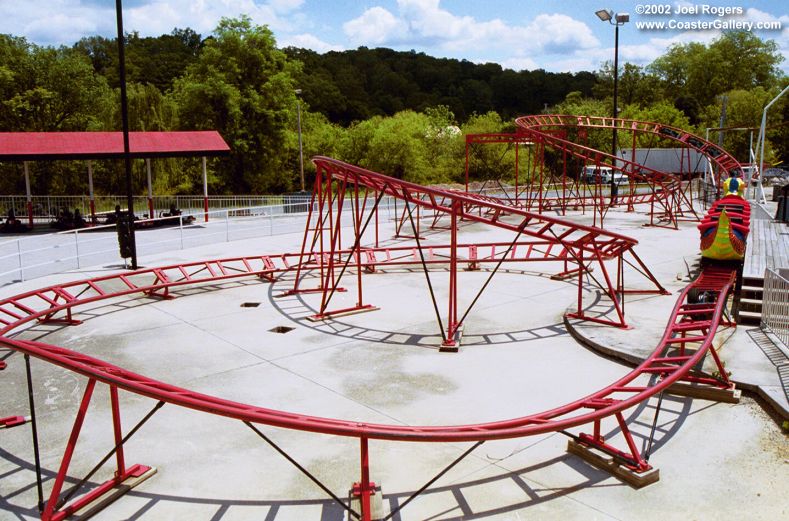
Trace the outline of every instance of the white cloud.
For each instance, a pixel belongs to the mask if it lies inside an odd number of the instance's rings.
[[[244,14],[249,15],[253,22],[260,25],[267,25],[273,29],[286,30],[290,27],[285,19],[281,18],[274,7],[267,3],[257,3],[252,0],[223,0],[219,1],[199,0],[153,0],[139,6],[125,9],[125,25],[145,35],[157,35],[169,33],[174,27],[190,27],[202,34],[210,33],[222,17],[232,17]]]
[[[407,24],[382,7],[374,7],[367,10],[359,17],[343,24],[343,28],[345,33],[353,43],[360,44],[382,44],[388,42],[397,41],[405,36],[407,29]]]
[[[341,51],[345,49],[341,46],[328,43],[311,34],[305,33],[297,35],[290,36],[277,43],[281,47],[285,47],[290,46],[310,49],[319,53],[323,53],[331,51]]]
[[[525,70],[532,70],[540,68],[538,64],[532,58],[526,57],[512,57],[505,60],[501,62],[502,67],[511,69],[516,71]]]
[[[137,31],[144,36],[156,36],[169,33],[176,27],[189,27],[204,35],[208,35],[216,26],[221,17],[235,17],[245,14],[249,15],[254,23],[269,26],[273,31],[292,32],[296,21],[300,21],[304,0],[270,0],[263,2],[256,0],[148,0],[124,6],[124,30]],[[37,43],[46,45],[71,44],[81,37],[98,34],[113,36],[115,32],[115,16],[114,3],[108,2],[97,3],[84,0],[55,0],[44,2],[0,0],[0,32],[24,36]]]
[[[70,44],[85,35],[113,29],[115,23],[114,10],[95,6],[84,6],[80,0],[54,0],[50,2],[16,2],[0,0],[0,32],[26,37],[32,41],[45,45],[66,43]]]
[[[572,58],[562,59],[550,63],[550,68],[545,68],[550,71],[567,72],[593,71],[599,68],[592,59],[581,57],[574,57]]]
[[[361,16],[343,24],[345,33],[355,44],[432,47],[458,55],[466,54],[468,58],[477,59],[486,54],[499,54],[528,46],[535,55],[543,53],[566,53],[598,46],[599,42],[585,23],[563,14],[539,14],[527,25],[513,25],[497,18],[481,21],[469,16],[458,16],[440,7],[440,0],[397,0],[398,10],[395,14],[380,6],[369,8]]]
[[[53,35],[58,35],[59,38],[67,42],[75,42],[87,34],[95,33],[98,29],[96,20],[91,17],[82,17],[57,13],[43,15],[34,19],[24,27],[24,32],[31,40],[49,42],[53,40]]]
[[[550,53],[564,53],[579,49],[587,49],[597,47],[599,42],[586,24],[563,14],[539,14],[526,29],[529,41],[533,38],[541,47],[543,51]]]

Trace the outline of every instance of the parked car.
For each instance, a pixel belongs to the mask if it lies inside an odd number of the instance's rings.
[[[615,172],[611,167],[603,166],[589,165],[582,168],[581,176],[584,181],[589,184],[599,183],[604,184],[610,184],[613,176],[614,183],[619,184],[625,183],[628,181],[627,177],[621,172],[617,171]]]

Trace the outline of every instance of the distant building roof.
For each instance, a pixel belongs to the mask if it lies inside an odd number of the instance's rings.
[[[123,158],[123,132],[0,132],[0,161],[26,161],[72,159],[106,159]],[[229,154],[230,148],[217,131],[175,131],[171,132],[129,132],[130,153],[132,157],[142,158],[193,156],[211,156]]]

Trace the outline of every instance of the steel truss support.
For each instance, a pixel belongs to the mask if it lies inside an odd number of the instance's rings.
[[[109,501],[104,497],[109,493],[115,499],[154,474],[156,470],[150,467],[137,464],[127,468],[125,462],[123,444],[165,403],[160,401],[154,409],[131,431],[124,437],[122,436],[117,387],[110,385],[110,396],[115,446],[93,470],[67,493],[61,497],[61,493],[80,433],[83,425],[96,383],[95,379],[89,378],[65,450],[52,490],[41,515],[42,521],[61,521],[78,512],[106,507]],[[116,469],[114,477],[73,501],[67,503],[104,463],[114,455],[116,459]]]
[[[379,202],[385,194],[404,201],[402,213],[398,218],[397,233],[403,237],[402,225],[409,221],[416,245],[414,252],[426,273],[428,288],[436,308],[436,299],[427,270],[427,263],[443,263],[448,267],[449,279],[447,299],[446,329],[437,311],[437,316],[442,338],[442,349],[454,351],[459,345],[463,322],[468,312],[459,319],[458,307],[460,288],[458,266],[467,262],[470,269],[479,268],[478,248],[459,244],[459,227],[463,221],[475,221],[511,230],[540,240],[545,249],[541,260],[557,260],[564,263],[564,270],[555,275],[559,278],[579,274],[579,285],[583,284],[583,275],[588,275],[591,264],[597,265],[603,276],[598,285],[613,303],[616,320],[586,315],[579,296],[579,305],[574,317],[626,328],[622,298],[626,293],[635,291],[624,288],[623,255],[630,251],[655,289],[638,291],[648,293],[666,293],[633,251],[633,244],[618,237],[601,237],[601,228],[577,229],[578,225],[565,222],[560,223],[520,210],[503,208],[497,199],[481,195],[447,191],[434,191],[326,158],[315,158],[317,172],[312,202],[306,225],[293,288],[285,295],[312,292],[321,293],[319,309],[309,320],[318,320],[378,309],[363,301],[363,272],[372,273],[377,265],[387,264],[398,247],[385,249],[388,261],[377,261],[376,254],[379,250],[363,245],[366,230],[378,210]],[[423,207],[435,216],[447,215],[449,219],[449,242],[445,256],[439,259],[434,256],[437,246],[423,247],[419,227],[419,215],[413,216]],[[357,299],[354,306],[330,309],[329,305],[335,293],[344,289],[339,285],[349,266],[356,269]],[[317,288],[303,289],[300,285],[303,275],[309,270],[315,271],[321,281]],[[343,245],[341,231],[344,226],[343,217],[350,217],[352,244]],[[607,272],[606,261],[617,260],[616,284]],[[502,263],[509,254],[516,258],[518,237],[501,256]],[[521,217],[519,225],[502,219],[509,212]],[[368,212],[367,203],[372,194],[377,200]],[[461,247],[469,251],[467,258],[461,260],[459,253]],[[525,199],[542,197],[539,192],[526,194]],[[538,141],[535,153],[539,156],[544,148]],[[528,244],[527,258],[537,243]],[[534,161],[534,168],[542,169],[541,161]],[[489,261],[497,262],[498,258],[490,257]],[[345,201],[349,196],[352,200],[346,205]]]
[[[363,290],[362,277],[363,267],[362,240],[368,226],[377,215],[380,202],[384,195],[382,191],[378,193],[375,202],[362,225],[362,221],[366,211],[368,194],[360,192],[360,183],[352,182],[353,190],[349,192],[348,188],[349,180],[338,181],[333,204],[329,196],[332,192],[333,179],[322,166],[317,171],[315,193],[328,194],[325,198],[319,197],[319,212],[317,217],[313,216],[312,207],[308,216],[308,223],[302,243],[301,261],[298,266],[294,288],[285,294],[304,293],[298,286],[302,270],[317,267],[320,273],[320,286],[308,292],[321,292],[321,301],[318,313],[308,318],[312,320],[322,320],[334,317],[379,309],[374,306],[363,302]],[[328,307],[336,291],[345,291],[339,285],[348,267],[354,259],[357,273],[357,300],[355,306],[339,309],[329,310]],[[353,236],[353,243],[349,251],[343,248],[341,232],[343,225],[342,221],[345,198],[347,193],[351,193],[352,200],[348,210],[352,216]],[[311,239],[311,251],[306,250],[307,241]],[[314,218],[317,225],[310,229],[310,222]],[[317,243],[320,249],[316,257],[314,249]],[[328,223],[328,229],[320,223]],[[310,259],[305,263],[304,258]]]

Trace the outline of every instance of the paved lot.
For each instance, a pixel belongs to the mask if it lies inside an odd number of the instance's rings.
[[[512,266],[496,277],[470,316],[460,353],[438,353],[439,334],[422,272],[401,270],[364,276],[365,301],[382,307],[379,311],[316,324],[305,319],[318,304],[317,295],[273,299],[290,281],[271,284],[248,280],[179,291],[176,300],[131,299],[108,302],[80,314],[86,322],[76,327],[38,326],[22,334],[85,352],[154,378],[234,400],[303,413],[372,422],[431,425],[472,423],[508,418],[557,406],[599,389],[628,372],[628,368],[579,345],[565,330],[561,317],[576,295],[575,285],[548,279],[549,265]],[[780,519],[789,517],[789,441],[772,419],[751,398],[734,405],[671,397],[664,399],[650,463],[661,470],[660,482],[637,491],[565,452],[567,437],[554,434],[483,444],[394,519],[560,519],[565,520]],[[169,406],[162,408],[127,445],[127,462],[156,466],[158,473],[101,513],[96,519],[345,520],[344,511],[240,422]],[[381,486],[385,513],[394,508],[471,445],[449,444],[370,442],[372,479]],[[46,491],[51,486],[86,380],[52,366],[33,361]],[[358,478],[358,441],[264,427],[260,429],[343,498]],[[685,283],[676,279],[696,253],[696,229],[688,222],[678,231],[642,227],[645,217],[611,212],[606,226],[642,240],[637,250],[668,289],[677,290]],[[0,431],[0,519],[34,519],[36,498],[29,427]],[[69,475],[78,480],[112,447],[108,392],[99,385]],[[140,259],[147,266],[197,259],[298,250],[301,236],[295,234],[199,247]],[[1,374],[0,415],[27,414],[24,363],[14,354]],[[626,414],[639,446],[646,444],[657,401],[653,399]],[[152,408],[154,401],[121,393],[124,428],[129,429]],[[3,297],[67,278],[85,278],[90,270],[1,287]],[[485,272],[461,273],[461,310],[484,281]],[[462,231],[462,241],[506,240],[506,234],[473,226]],[[639,346],[652,347],[658,340],[652,328],[628,331]],[[446,295],[447,273],[437,270],[430,275],[439,296]],[[355,285],[350,277],[336,307],[353,302]],[[675,296],[664,296],[655,308],[655,321],[672,304]],[[602,426],[617,443],[617,432],[610,422]],[[286,334],[270,332],[279,325],[295,328]],[[430,235],[426,243],[443,244],[443,236]],[[103,482],[112,470],[105,469],[94,480]],[[244,302],[261,302],[259,307],[240,307]],[[641,282],[631,273],[626,281]]]

